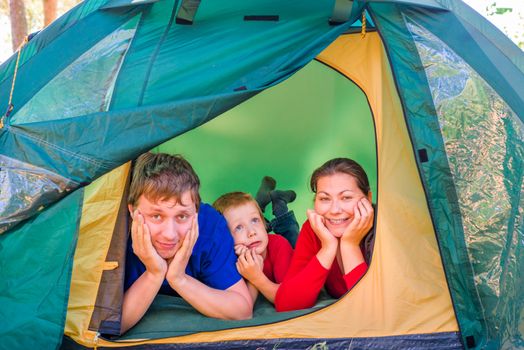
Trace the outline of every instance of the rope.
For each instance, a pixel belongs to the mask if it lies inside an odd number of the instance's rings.
[[[362,21],[361,19],[362,25],[361,38],[364,38],[366,35],[366,16],[365,9],[362,13]]]
[[[0,128],[1,130],[4,126],[4,121],[9,115],[13,109],[14,107],[12,104],[12,100],[17,74],[19,63],[22,48],[23,48],[28,41],[28,36],[26,36],[21,44],[18,49],[18,52],[16,61],[15,66],[12,83],[9,98],[7,110],[0,120]]]

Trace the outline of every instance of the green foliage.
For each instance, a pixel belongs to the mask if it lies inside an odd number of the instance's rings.
[[[505,7],[497,7],[495,2],[493,4],[489,6],[486,8],[486,12],[488,16],[497,15],[502,15],[509,12],[513,12],[513,8]]]
[[[524,34],[523,25],[516,25],[516,23],[524,23],[524,13],[519,6],[508,7],[507,3],[498,6],[496,0],[489,5],[485,7],[484,15],[509,37],[519,47],[524,50]]]

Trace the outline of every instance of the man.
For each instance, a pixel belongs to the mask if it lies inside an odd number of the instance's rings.
[[[132,244],[128,244],[126,264],[125,290],[122,314],[122,333],[133,326],[142,318],[158,293],[177,295],[183,298],[197,310],[206,316],[224,319],[247,319],[252,317],[253,304],[246,285],[235,266],[236,258],[233,248],[233,242],[224,218],[209,205],[200,203],[199,187],[200,181],[189,163],[183,157],[176,155],[146,153],[140,156],[135,162],[128,201],[128,207],[132,217],[131,234]]]

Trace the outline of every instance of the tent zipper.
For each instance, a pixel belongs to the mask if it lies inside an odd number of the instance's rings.
[[[98,345],[100,334],[99,332],[96,332],[93,339],[94,350],[97,350],[98,346]]]

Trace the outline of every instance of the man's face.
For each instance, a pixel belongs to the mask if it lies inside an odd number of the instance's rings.
[[[153,246],[161,257],[167,260],[173,258],[176,252],[179,250],[186,235],[191,228],[193,218],[196,219],[196,206],[189,190],[183,193],[178,201],[173,198],[153,202],[143,195],[139,197],[136,207],[129,206],[129,210],[132,212],[137,209],[144,219],[144,223],[149,229]]]

